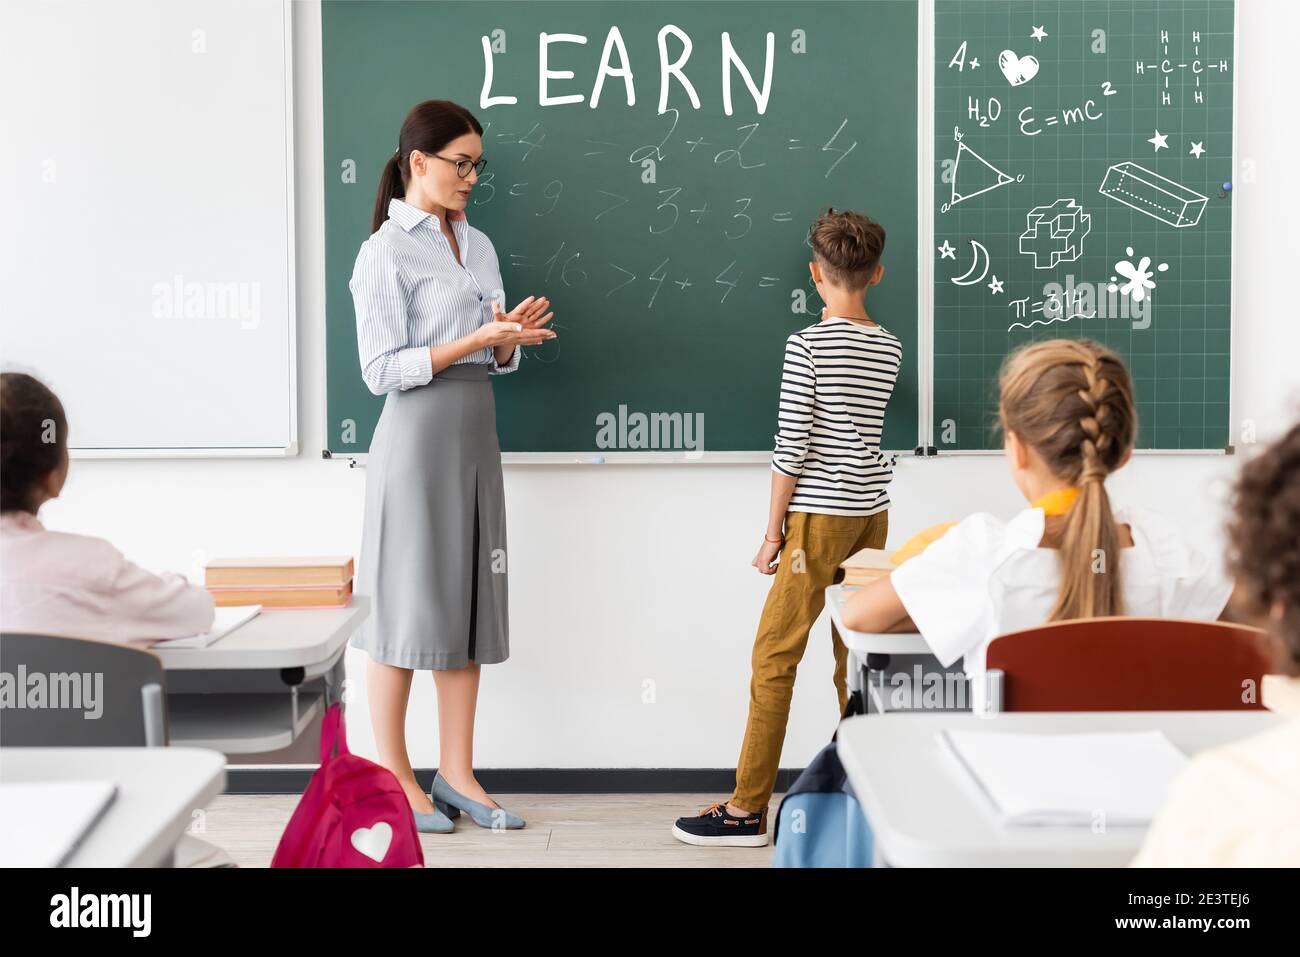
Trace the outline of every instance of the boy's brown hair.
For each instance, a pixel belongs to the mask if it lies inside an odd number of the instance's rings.
[[[1236,598],[1249,615],[1269,618],[1271,630],[1282,640],[1290,660],[1281,662],[1282,667],[1293,674],[1300,674],[1300,423],[1243,467],[1235,488],[1233,517],[1229,529],[1229,568],[1239,583]],[[1281,611],[1280,620],[1272,617],[1274,607]]]
[[[828,280],[836,286],[852,290],[866,289],[880,261],[884,248],[886,235],[883,227],[863,214],[855,211],[838,211],[830,207],[810,226],[809,241],[816,258]]]

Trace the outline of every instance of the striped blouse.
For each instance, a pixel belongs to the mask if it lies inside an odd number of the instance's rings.
[[[357,326],[358,350],[364,380],[375,395],[427,385],[433,376],[429,347],[442,345],[469,334],[493,318],[494,300],[504,310],[505,298],[497,254],[486,235],[468,224],[462,211],[448,213],[464,263],[458,262],[436,216],[394,197],[388,205],[389,219],[361,245],[349,285],[353,296]],[[485,347],[457,360],[454,364],[485,364],[493,374],[517,370],[521,351],[516,347],[507,365],[497,365],[492,348]]]
[[[788,510],[821,514],[867,516],[889,508],[888,490],[895,459],[881,455],[880,446],[885,411],[901,365],[902,349],[899,340],[881,326],[867,326],[839,317],[830,317],[788,337],[780,393],[778,423],[772,469],[798,479]]]

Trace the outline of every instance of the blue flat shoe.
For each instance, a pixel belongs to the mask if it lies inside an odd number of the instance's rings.
[[[418,831],[426,833],[449,833],[455,831],[455,826],[448,816],[435,806],[435,811],[430,813],[412,811]]]
[[[522,818],[503,808],[494,808],[467,798],[449,786],[439,773],[435,775],[430,792],[430,796],[437,810],[446,815],[449,819],[458,815],[460,810],[465,811],[478,826],[490,829],[522,829],[526,823]]]

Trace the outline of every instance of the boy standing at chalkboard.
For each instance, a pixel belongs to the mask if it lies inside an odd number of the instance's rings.
[[[762,846],[768,844],[767,807],[776,780],[797,666],[805,651],[810,629],[824,608],[824,589],[835,581],[840,563],[862,547],[882,548],[885,542],[893,461],[881,455],[880,446],[885,411],[902,362],[900,340],[869,317],[864,296],[883,276],[884,229],[863,214],[831,210],[814,221],[809,236],[814,255],[810,268],[817,291],[826,305],[820,321],[788,337],[781,381],[768,522],[764,540],[752,564],[763,574],[776,575],[763,610],[753,650],[749,713],[732,798],[676,822],[673,835],[692,845]],[[832,625],[836,689],[842,714],[847,702],[847,650]]]

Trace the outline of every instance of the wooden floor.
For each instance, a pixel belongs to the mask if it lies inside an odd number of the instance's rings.
[[[589,795],[506,794],[499,798],[502,804],[529,821],[526,828],[513,831],[493,831],[479,828],[462,815],[456,822],[456,832],[444,835],[421,834],[426,863],[430,867],[769,867],[773,848],[703,848],[684,845],[673,838],[669,831],[676,817],[695,813],[719,798],[715,795],[677,794],[629,795],[625,794]],[[299,797],[295,795],[221,795],[209,804],[199,837],[226,850],[240,867],[266,867]],[[773,815],[780,800],[772,799]]]

